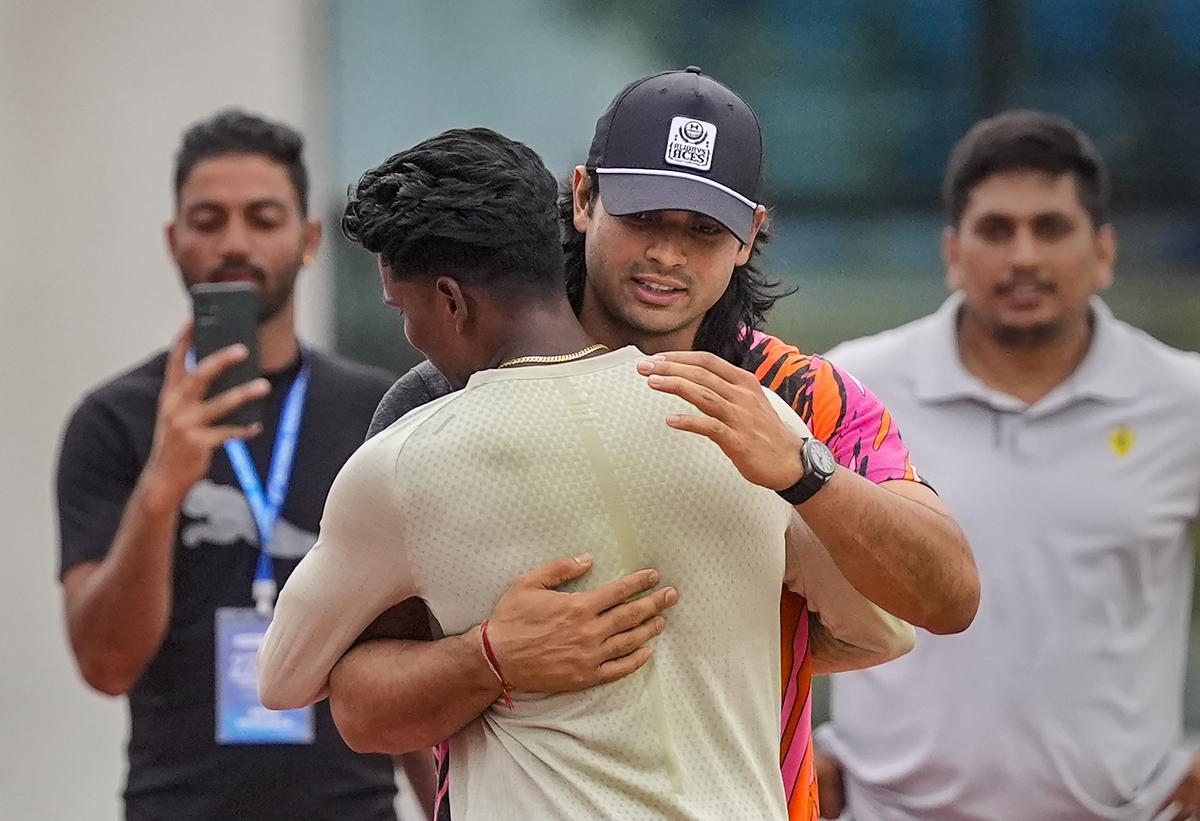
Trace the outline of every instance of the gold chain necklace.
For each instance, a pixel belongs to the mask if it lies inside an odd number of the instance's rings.
[[[515,358],[501,362],[497,367],[504,368],[528,364],[558,364],[581,359],[593,353],[603,350],[607,350],[607,346],[596,343],[571,354],[549,355],[529,355]]]

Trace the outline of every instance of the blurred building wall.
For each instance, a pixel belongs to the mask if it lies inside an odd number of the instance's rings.
[[[656,42],[660,32],[622,19],[600,20],[587,6],[555,0],[458,0],[452,3],[381,0],[331,3],[330,86],[332,169],[343,189],[388,156],[449,128],[488,127],[532,146],[556,176],[565,176],[586,159],[596,119],[622,86],[643,74],[664,68]],[[347,354],[401,372],[422,358],[409,348],[392,313],[381,304],[374,259],[337,236],[335,312],[335,343]]]
[[[67,415],[83,392],[166,344],[187,314],[186,302],[163,243],[162,226],[172,213],[173,156],[183,128],[220,107],[235,104],[289,121],[306,133],[316,210],[327,210],[325,6],[313,0],[213,0],[203,3],[109,0],[97,4],[65,0],[0,0],[0,419],[0,521],[5,522],[0,594],[3,651],[0,678],[0,818],[46,821],[116,818],[123,773],[126,714],[123,701],[94,696],[79,681],[65,643],[57,575],[56,529],[52,485],[57,442]],[[327,258],[319,258],[301,286],[301,323],[310,338],[322,342],[328,334]]]

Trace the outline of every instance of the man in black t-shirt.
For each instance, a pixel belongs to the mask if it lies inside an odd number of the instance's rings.
[[[218,281],[249,281],[260,295],[259,350],[264,378],[204,400],[213,378],[247,354],[229,347],[187,368],[188,330],[173,346],[89,394],[73,414],[63,439],[58,470],[61,575],[70,640],[81,674],[90,686],[109,695],[128,694],[130,710],[126,819],[333,819],[394,820],[395,782],[390,758],[354,754],[336,733],[327,704],[281,717],[242,697],[253,685],[256,643],[271,602],[267,593],[251,599],[255,579],[280,586],[316,539],[321,511],[334,476],[359,444],[389,376],[300,346],[294,327],[294,282],[320,241],[320,223],[307,217],[307,180],[300,136],[290,128],[231,110],[193,126],[184,137],[176,169],[177,211],[165,234],[185,285]],[[263,424],[239,429],[218,422],[230,409],[263,397]]]

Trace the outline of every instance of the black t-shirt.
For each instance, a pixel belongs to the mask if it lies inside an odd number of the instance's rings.
[[[210,820],[215,819],[303,819],[394,820],[395,781],[390,758],[355,754],[344,744],[332,721],[327,700],[315,706],[315,743],[308,745],[218,745],[215,740],[214,643],[215,610],[220,607],[252,607],[251,584],[258,555],[258,530],[223,448],[216,450],[208,476],[192,488],[183,504],[175,548],[172,611],[164,643],[128,696],[131,726],[128,747],[129,770],[125,792],[126,819]],[[125,506],[149,454],[167,354],[160,354],[88,395],[71,417],[62,444],[57,483],[60,520],[61,574],[81,563],[101,560],[109,549]],[[282,585],[315,539],[327,493],[340,467],[361,443],[373,411],[392,380],[385,374],[321,353],[305,351],[312,373],[288,492],[271,545],[277,581]],[[264,431],[248,444],[261,478],[266,475],[283,400],[300,367],[299,362],[283,372],[269,376],[273,388],[264,406]]]

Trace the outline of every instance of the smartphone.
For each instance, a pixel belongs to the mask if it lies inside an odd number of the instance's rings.
[[[250,283],[230,282],[226,283],[202,283],[189,288],[193,304],[193,346],[196,362],[225,347],[240,343],[248,349],[248,356],[219,374],[211,384],[207,399],[260,376],[258,349],[258,320],[259,302],[256,287]],[[262,421],[262,400],[258,398],[235,409],[220,420],[220,424],[247,425]]]

